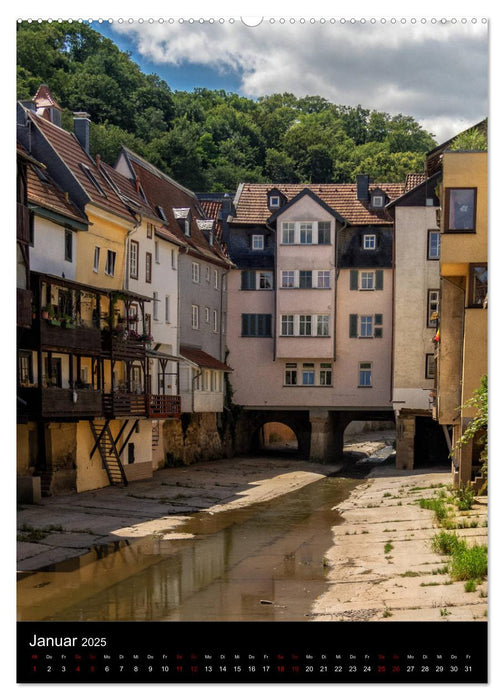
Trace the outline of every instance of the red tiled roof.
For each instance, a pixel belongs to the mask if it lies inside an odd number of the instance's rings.
[[[29,165],[27,169],[28,201],[39,206],[49,209],[63,216],[68,217],[82,223],[89,223],[80,210],[69,201],[62,190],[51,180],[45,171],[41,177],[37,170],[33,165]]]
[[[212,356],[201,350],[184,346],[180,346],[180,355],[191,362],[192,362],[200,367],[225,371],[233,371],[230,367]]]
[[[127,149],[123,149],[151,207],[159,219],[158,207],[162,207],[166,217],[165,228],[188,248],[188,252],[207,259],[215,264],[229,266],[231,262],[216,239],[215,245],[211,246],[197,225],[197,220],[207,218],[194,193],[180,185],[143,159]],[[190,231],[190,237],[185,236],[173,212],[173,208],[180,209],[189,209]]]
[[[215,200],[209,200],[199,199],[200,203],[202,207],[207,218],[215,220],[215,231],[216,235],[220,237],[222,232],[222,221],[219,217],[221,210],[222,206],[222,202]]]
[[[134,221],[132,214],[113,189],[98,169],[92,158],[84,151],[75,135],[28,111],[27,115],[56,152],[85,192],[92,203],[130,222]],[[102,196],[86,176],[81,164],[87,166],[106,196]]]
[[[62,109],[56,101],[53,96],[48,86],[44,84],[41,84],[38,89],[34,97],[33,96],[33,101],[37,108],[44,107],[49,107],[53,106],[62,111]]]
[[[415,187],[419,185],[426,180],[426,176],[422,173],[413,173],[406,176],[404,191],[407,192]]]
[[[267,194],[271,189],[276,189],[283,193],[289,202],[304,189],[307,188],[352,225],[376,225],[393,222],[390,214],[383,210],[374,210],[356,198],[357,190],[356,184],[295,184],[243,183],[238,190],[235,201],[236,213],[232,220],[232,224],[264,224],[272,213],[268,208]],[[404,185],[400,183],[373,183],[369,185],[370,191],[377,188],[383,190],[391,201],[404,194]]]

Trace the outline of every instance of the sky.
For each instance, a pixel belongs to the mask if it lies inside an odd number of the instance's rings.
[[[417,18],[383,22],[331,20],[329,15],[325,21],[265,19],[256,26],[247,26],[238,16],[232,24],[228,19],[219,21],[218,14],[213,21],[166,19],[102,22],[94,21],[92,27],[110,38],[148,73],[157,73],[175,90],[191,90],[197,87],[220,88],[253,98],[278,92],[291,92],[297,96],[320,95],[335,103],[412,116],[441,142],[484,118],[488,113],[488,26],[485,21],[458,18],[456,22]],[[259,19],[245,19],[249,24]]]

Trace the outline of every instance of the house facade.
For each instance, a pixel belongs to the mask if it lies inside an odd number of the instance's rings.
[[[443,432],[432,418],[432,394],[434,387],[434,338],[438,328],[441,284],[439,265],[441,236],[436,217],[439,202],[437,194],[437,174],[427,178],[423,175],[408,176],[405,194],[389,204],[388,209],[394,217],[394,311],[393,374],[393,403],[396,419],[397,436],[396,463],[398,469],[411,469],[415,467],[447,463],[449,450]]]
[[[440,272],[441,273],[439,334],[436,339],[435,398],[432,414],[442,427],[452,448],[452,469],[455,486],[471,483],[478,488],[483,481],[480,475],[481,466],[478,436],[461,446],[457,444],[475,414],[475,408],[463,406],[480,386],[482,377],[487,374],[487,306],[488,302],[487,209],[487,152],[453,150],[453,139],[427,154],[427,168],[440,174],[440,200],[439,221],[441,233]],[[484,122],[474,127],[486,131]]]
[[[264,422],[279,420],[294,428],[305,453],[314,458],[324,459],[341,454],[344,428],[354,420],[391,420],[392,262],[392,220],[384,209],[390,199],[403,193],[402,185],[376,185],[363,175],[355,185],[270,185],[242,184],[236,194],[228,244],[231,257],[238,269],[230,273],[228,308],[230,362],[234,369],[232,379],[236,402]]]

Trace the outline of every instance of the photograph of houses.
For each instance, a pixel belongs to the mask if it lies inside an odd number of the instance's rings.
[[[315,22],[176,22],[19,21],[17,25],[17,608],[19,621],[115,621],[487,622],[487,320],[488,298],[487,217],[487,28],[484,21],[397,25],[339,23],[328,20]]]

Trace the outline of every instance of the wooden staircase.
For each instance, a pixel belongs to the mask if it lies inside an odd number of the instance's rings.
[[[110,428],[109,421],[88,420],[95,440],[95,444],[90,454],[90,459],[93,455],[95,450],[98,449],[101,457],[103,466],[107,473],[111,485],[122,486],[126,486],[128,483],[121,460],[116,447]]]

